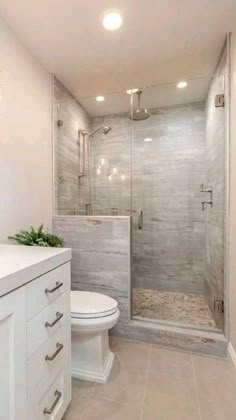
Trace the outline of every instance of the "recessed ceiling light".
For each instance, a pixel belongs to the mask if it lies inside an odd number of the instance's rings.
[[[101,102],[102,102],[106,99],[105,98],[104,96],[97,96],[96,99],[96,101]]]
[[[126,93],[130,95],[133,93],[135,93],[139,91],[139,89],[137,88],[133,89],[126,90]]]
[[[145,137],[144,142],[151,142],[152,140],[152,138],[146,138]]]
[[[177,84],[177,88],[182,89],[188,86],[188,85],[187,81],[181,81]]]
[[[113,9],[112,9],[105,11],[102,15],[102,24],[104,28],[110,31],[112,31],[116,30],[120,28],[123,22],[123,18],[121,13],[119,10]]]

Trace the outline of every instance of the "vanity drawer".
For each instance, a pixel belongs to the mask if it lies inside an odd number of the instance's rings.
[[[32,357],[33,353],[47,340],[59,329],[62,331],[61,326],[66,323],[70,332],[70,292],[66,291],[63,295],[49,305],[32,319],[27,323],[27,340],[28,360]]]
[[[37,386],[32,394],[29,398],[28,403],[28,420],[61,420],[62,417],[70,401],[71,397],[71,384],[70,363],[70,359],[69,348],[65,351],[64,364],[58,367],[55,377],[49,383],[47,377]]]
[[[62,364],[65,358],[65,354],[68,350],[68,346],[70,346],[71,336],[70,320],[68,317],[63,323],[59,329],[45,342],[34,353],[31,358],[28,362],[28,395],[32,394],[32,393],[35,388],[44,378],[47,379],[48,383],[50,382],[50,378],[54,378],[57,367]]]
[[[66,290],[70,289],[70,279],[71,267],[70,262],[62,265],[49,272],[33,281],[27,285],[27,321],[34,317],[51,303],[61,296]]]

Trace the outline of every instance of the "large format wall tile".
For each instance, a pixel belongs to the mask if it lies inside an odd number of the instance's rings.
[[[149,119],[133,124],[134,135],[131,155],[131,123],[127,114],[119,115],[112,115],[91,119],[93,129],[100,124],[110,125],[112,129],[108,135],[104,136],[98,133],[93,139],[92,146],[92,187],[93,209],[96,214],[112,214],[112,209],[120,214],[130,214],[130,196],[131,192],[130,177],[132,175],[132,195],[133,229],[132,246],[133,260],[133,287],[141,287],[160,290],[196,293],[205,293],[205,275],[204,271],[205,245],[204,215],[201,209],[202,194],[200,192],[200,186],[204,179],[205,127],[205,103],[195,103],[188,105],[159,109],[157,113],[153,112]],[[137,215],[140,208],[144,210],[144,228],[140,231],[137,227]],[[118,174],[109,181],[107,175],[112,172],[113,168],[117,168]],[[97,171],[103,158],[106,162],[98,175]],[[147,143],[143,142],[145,137],[151,137],[153,142]],[[120,177],[123,172],[126,178],[123,182]],[[132,174],[130,173],[132,157]]]
[[[79,104],[58,80],[54,78],[54,117],[56,166],[55,170],[56,198],[56,209],[58,214],[66,215],[67,214],[85,214],[85,204],[89,202],[88,164],[88,159],[87,148],[85,151],[85,169],[86,175],[82,177],[78,178],[79,170],[79,143],[82,148],[82,139],[79,135],[79,130],[85,130],[89,131],[89,127],[90,121],[89,117]],[[63,120],[63,125],[59,127],[57,125],[57,120]],[[86,138],[85,146],[89,145]]]
[[[130,321],[131,305],[131,299],[130,292],[131,288],[130,275],[130,217],[124,217],[75,216],[74,216],[56,216],[53,221],[53,231],[64,239],[65,245],[72,248],[72,289],[92,291],[110,296],[118,301],[120,312],[120,318],[119,323],[127,323]]]

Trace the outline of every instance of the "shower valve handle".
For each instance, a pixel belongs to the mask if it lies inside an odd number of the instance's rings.
[[[206,210],[205,209],[205,204],[207,204],[211,205],[212,208],[213,202],[211,201],[202,201],[202,211]]]

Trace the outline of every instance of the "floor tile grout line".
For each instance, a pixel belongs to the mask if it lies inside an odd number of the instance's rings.
[[[146,392],[147,385],[149,372],[150,367],[150,363],[151,355],[152,346],[150,343],[149,346],[148,360],[146,374],[144,386],[143,401],[141,409],[140,418],[140,420],[144,419],[143,418],[144,404]]]
[[[88,398],[83,410],[82,411],[81,416],[81,420],[83,420],[84,415],[87,409],[92,396],[94,390],[96,385],[96,383],[94,383],[90,392],[89,393]]]
[[[200,406],[200,402],[199,398],[197,382],[195,369],[193,357],[193,355],[191,352],[191,358],[193,374],[194,382],[195,391],[196,395],[197,405],[198,407],[199,419],[202,420],[201,410]]]
[[[136,408],[138,407],[133,404],[131,404],[119,401],[116,400],[102,395],[103,396],[97,396],[96,398],[100,400],[112,402],[119,405],[125,407]]]

